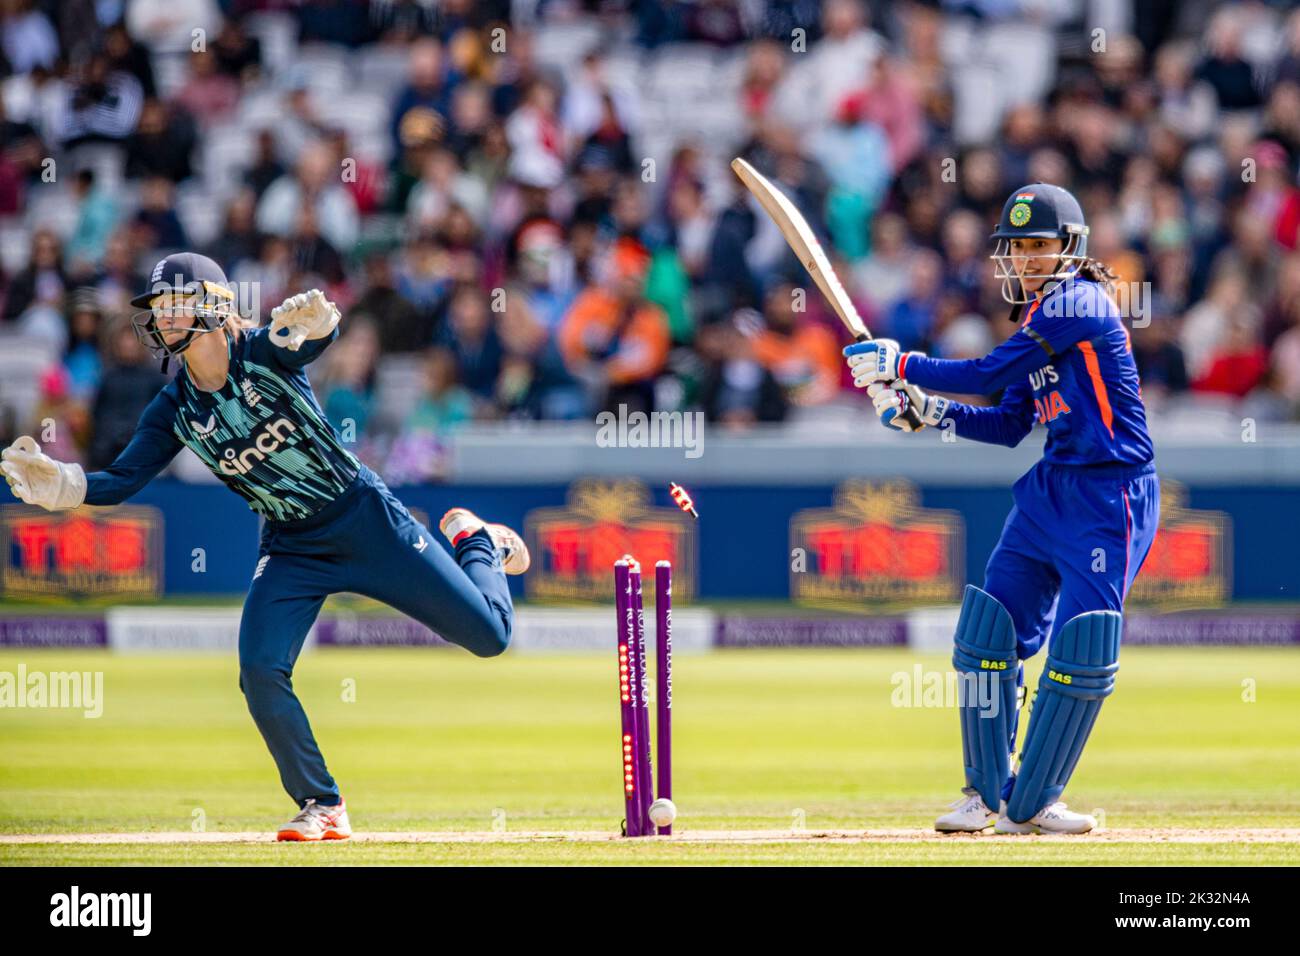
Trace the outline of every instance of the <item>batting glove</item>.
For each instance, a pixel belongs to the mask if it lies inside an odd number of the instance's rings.
[[[843,350],[848,366],[854,377],[854,386],[860,388],[865,388],[874,382],[882,382],[891,383],[903,376],[900,369],[909,353],[902,352],[897,341],[889,339],[876,339],[850,345]]]
[[[84,502],[87,485],[85,473],[79,464],[58,462],[41,452],[38,444],[30,436],[21,436],[0,453],[0,468],[14,495],[27,504],[38,505],[50,511],[76,508]]]
[[[328,337],[337,326],[341,317],[337,307],[325,297],[323,292],[318,289],[312,289],[307,292],[291,296],[271,311],[270,340],[276,345],[296,352],[305,341]]]
[[[868,395],[872,398],[876,412],[883,425],[891,429],[904,432],[916,431],[928,425],[937,426],[944,420],[950,403],[948,399],[930,395],[914,385],[899,381],[892,387],[878,381],[867,386]],[[915,426],[903,416],[909,407],[915,409],[922,423],[919,427]]]

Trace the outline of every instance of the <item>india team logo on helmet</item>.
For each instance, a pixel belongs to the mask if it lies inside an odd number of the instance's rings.
[[[1057,260],[1056,269],[1044,277],[1047,281],[1061,281],[1073,277],[1085,261],[1088,230],[1080,204],[1069,191],[1051,184],[1035,183],[1016,190],[1006,201],[997,227],[992,235],[996,245],[992,258],[995,263],[995,277],[1002,279],[1003,299],[1012,304],[1024,304],[1033,300],[1021,285],[1017,262],[1032,258],[1053,258]],[[1040,256],[1014,255],[1010,252],[1012,239],[1050,238],[1063,240],[1063,248],[1058,252]]]

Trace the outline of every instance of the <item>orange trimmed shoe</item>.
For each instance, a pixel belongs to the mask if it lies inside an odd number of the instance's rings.
[[[527,571],[531,562],[529,551],[522,538],[513,530],[504,525],[486,523],[466,508],[452,508],[441,519],[440,530],[454,548],[463,539],[485,527],[500,556],[505,574],[518,575]]]
[[[324,806],[317,804],[314,799],[308,799],[301,811],[277,832],[277,841],[311,842],[325,840],[342,840],[350,838],[352,834],[345,803],[341,798],[338,806]]]

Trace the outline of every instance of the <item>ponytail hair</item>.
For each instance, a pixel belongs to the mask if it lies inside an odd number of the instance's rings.
[[[1078,268],[1077,274],[1084,278],[1097,283],[1102,286],[1107,295],[1114,295],[1115,284],[1120,277],[1107,265],[1096,258],[1085,258]]]

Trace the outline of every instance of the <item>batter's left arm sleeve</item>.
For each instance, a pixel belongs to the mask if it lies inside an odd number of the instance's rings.
[[[942,392],[989,395],[1027,377],[1082,340],[1093,338],[1104,330],[1114,310],[1100,288],[1090,281],[1071,284],[1067,291],[1050,297],[1016,333],[983,358],[972,360],[937,360],[917,353],[908,353],[900,365],[899,376],[922,387]]]
[[[905,380],[931,390],[950,393],[988,395],[1026,378],[1030,373],[1039,369],[1050,360],[1040,345],[1022,329],[981,359],[959,360],[936,359],[916,353],[908,353],[900,367],[900,374]]]

